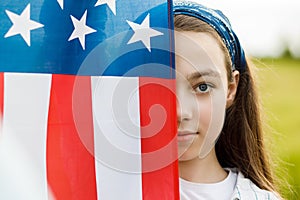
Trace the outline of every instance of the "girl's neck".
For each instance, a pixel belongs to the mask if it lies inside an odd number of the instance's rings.
[[[222,168],[217,159],[214,149],[204,158],[198,158],[198,157],[191,160],[185,161],[179,161],[179,171],[180,177],[188,181],[199,183],[215,183],[219,182],[223,180],[227,177],[228,173]]]

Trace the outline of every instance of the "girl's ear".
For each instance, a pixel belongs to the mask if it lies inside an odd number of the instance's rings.
[[[236,70],[232,72],[232,80],[229,80],[228,89],[226,104],[226,108],[228,108],[233,104],[236,94],[239,81],[239,71]]]

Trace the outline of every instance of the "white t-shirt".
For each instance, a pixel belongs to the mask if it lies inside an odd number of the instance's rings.
[[[233,171],[229,170],[228,176],[222,181],[217,183],[207,184],[190,182],[180,178],[179,182],[180,186],[180,199],[183,200],[228,200],[231,198],[235,188],[237,180],[237,173]]]

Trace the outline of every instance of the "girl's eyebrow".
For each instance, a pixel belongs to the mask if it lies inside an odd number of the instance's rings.
[[[187,80],[191,81],[199,78],[205,76],[216,77],[220,77],[220,72],[212,70],[207,70],[209,71],[205,71],[199,72],[201,71],[194,72],[190,74],[187,76]]]

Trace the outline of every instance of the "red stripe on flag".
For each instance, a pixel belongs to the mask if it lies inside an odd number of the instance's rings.
[[[139,83],[140,105],[141,134],[142,162],[142,178],[143,200],[164,199],[168,199],[179,200],[179,186],[177,154],[177,138],[176,99],[175,80],[170,80],[155,78],[140,78]]]
[[[79,77],[67,75],[52,75],[52,82],[48,121],[47,146],[47,179],[52,192],[56,199],[61,200],[90,200],[97,199],[97,195],[95,169],[95,163],[93,153],[93,140],[92,104],[91,99],[91,86],[90,77]],[[80,111],[76,110],[75,113],[82,111],[80,119],[74,120],[74,98],[80,97],[75,106],[82,107]],[[74,89],[82,95],[73,95]],[[74,87],[75,79],[77,83],[75,89]],[[87,143],[92,146],[86,147]],[[78,123],[84,124],[81,127]]]

